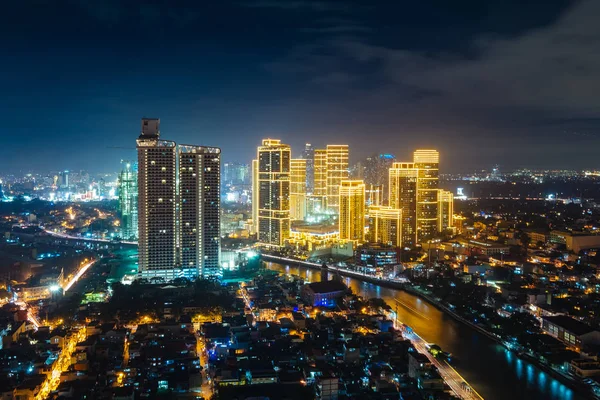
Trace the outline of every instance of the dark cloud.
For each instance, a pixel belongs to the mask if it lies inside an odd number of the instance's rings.
[[[300,73],[310,82],[339,84],[341,92],[348,90],[347,84],[363,81],[371,83],[363,88],[363,98],[376,99],[386,103],[394,102],[406,109],[418,110],[424,108],[435,109],[438,115],[462,113],[465,120],[473,118],[474,114],[487,114],[493,123],[509,114],[526,112],[532,116],[548,115],[570,117],[584,117],[597,116],[600,111],[600,55],[597,50],[600,44],[600,27],[595,16],[600,15],[600,2],[586,1],[576,4],[554,24],[507,39],[482,37],[473,39],[473,46],[477,48],[477,56],[468,58],[450,52],[431,54],[384,46],[367,39],[354,37],[340,38],[299,46],[284,59],[267,65],[273,71]]]
[[[313,11],[317,12],[346,11],[350,10],[350,6],[345,2],[300,0],[283,1],[279,0],[258,0],[242,3],[244,6],[254,8],[276,9],[294,11]]]

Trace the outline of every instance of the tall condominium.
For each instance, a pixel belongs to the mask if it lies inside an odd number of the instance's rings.
[[[454,197],[452,192],[440,189],[438,195],[439,205],[438,203],[439,225],[438,230],[443,231],[447,229],[452,229],[454,225],[453,218],[453,207]]]
[[[439,202],[438,198],[439,190],[439,153],[435,150],[416,150],[414,154],[413,162],[395,162],[389,172],[389,205],[393,208],[402,209],[402,242],[404,246],[413,245],[427,240],[440,231]]]
[[[327,145],[327,207],[330,213],[337,215],[339,214],[339,193],[341,182],[349,179],[349,150],[348,145]]]
[[[120,222],[121,238],[125,240],[137,240],[138,236],[138,187],[137,183],[138,177],[138,172],[137,163],[122,162],[123,166],[118,179]]]
[[[251,230],[253,234],[258,234],[258,214],[259,204],[258,200],[259,194],[258,166],[258,160],[254,159],[251,164],[252,190],[252,202],[251,200],[252,208],[252,223]]]
[[[178,145],[179,163],[179,205],[180,209],[179,236],[180,255],[182,272],[185,277],[192,278],[200,276],[205,277],[217,277],[220,272],[220,164],[221,149],[214,147],[187,145]]]
[[[364,242],[365,236],[365,186],[363,180],[341,180],[339,188],[339,233],[340,239],[360,242]]]
[[[142,278],[162,277],[168,281],[179,276],[177,266],[177,189],[176,185],[177,167],[177,151],[175,142],[160,139],[160,120],[143,118],[141,133],[137,141],[138,163],[138,220],[139,242],[139,271]]]
[[[314,166],[313,173],[314,179],[312,195],[317,204],[314,211],[317,212],[324,212],[327,205],[327,150],[323,149],[314,149]]]
[[[290,235],[290,177],[291,149],[289,145],[282,144],[280,140],[264,139],[257,152],[258,168],[258,239],[261,244],[269,246],[279,247],[284,245],[285,241]]]
[[[143,278],[151,278],[160,277],[166,280],[182,277],[193,279],[199,277],[216,277],[220,273],[220,148],[186,145],[177,146],[175,142],[160,139],[160,120],[143,118],[142,123],[142,132],[137,141],[138,155],[138,189],[139,275]]]
[[[417,188],[417,180],[418,172],[413,163],[398,162],[393,164],[389,171],[389,205],[394,209],[402,209],[402,217],[401,242],[404,247],[414,246],[417,242],[416,196]]]
[[[306,178],[307,172],[308,160],[304,159],[292,159],[290,163],[290,216],[291,220],[304,220],[306,216],[307,198]]]
[[[369,208],[368,214],[369,224],[369,241],[373,243],[380,243],[397,247],[402,247],[402,210],[392,208],[388,206],[373,206]]]
[[[414,153],[414,163],[415,167],[418,171],[417,184],[417,240],[420,242],[432,237],[439,232],[438,198],[439,188],[439,153],[435,150],[416,150]]]
[[[307,143],[304,150],[302,154],[302,158],[306,161],[306,190],[307,194],[311,194],[313,190],[314,180],[314,149],[311,143]]]

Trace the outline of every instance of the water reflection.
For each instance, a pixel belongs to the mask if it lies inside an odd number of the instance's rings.
[[[473,387],[487,400],[521,399],[544,400],[577,400],[582,399],[565,386],[531,364],[522,360],[493,341],[450,317],[425,301],[405,292],[380,287],[373,284],[358,281],[351,278],[343,279],[353,292],[364,297],[379,297],[386,301],[393,309],[398,311],[398,319],[411,327],[428,342],[438,344],[446,351],[450,351],[457,360],[456,368]],[[302,267],[291,266],[287,267],[273,263],[267,263],[268,268],[284,273],[309,278],[312,270]],[[314,280],[318,279],[319,274],[315,271]]]

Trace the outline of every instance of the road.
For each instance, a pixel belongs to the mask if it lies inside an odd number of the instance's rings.
[[[93,259],[92,260],[86,263],[82,264],[77,272],[67,283],[62,290],[66,293],[85,273],[97,260]]]
[[[449,364],[445,360],[441,361],[434,357],[429,352],[429,344],[414,332],[409,333],[404,331],[403,336],[411,341],[416,350],[423,354],[425,354],[436,368],[444,380],[457,396],[462,399],[467,400],[483,400],[483,397],[478,394],[474,389],[470,387],[458,372]]]

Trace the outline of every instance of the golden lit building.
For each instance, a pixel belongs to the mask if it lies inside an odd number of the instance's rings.
[[[342,180],[339,189],[339,197],[338,201],[339,207],[339,235],[340,239],[353,241],[364,242],[365,236],[365,185],[363,180]]]
[[[380,243],[397,247],[402,247],[402,210],[392,208],[388,206],[371,206],[368,211],[369,227],[369,241],[372,243]]]
[[[417,241],[420,242],[435,236],[439,229],[438,201],[439,185],[439,153],[435,150],[416,150],[414,153],[414,165],[418,172],[417,179],[417,197],[416,201],[417,229]]]
[[[258,196],[259,192],[258,177],[258,159],[253,160],[251,165],[252,169],[252,222],[251,231],[254,235],[258,233]]]
[[[442,231],[453,228],[453,205],[454,197],[452,192],[440,189],[438,195],[438,205],[439,225],[438,230]]]
[[[334,214],[339,214],[339,193],[341,182],[349,179],[349,149],[348,145],[327,145],[326,153],[327,159],[326,163],[327,183],[327,209]]]
[[[402,209],[401,242],[403,246],[414,246],[417,242],[417,236],[416,199],[418,171],[415,167],[414,163],[398,162],[393,164],[389,171],[389,204],[392,209]]]
[[[280,140],[270,139],[264,139],[257,150],[258,172],[257,176],[258,202],[258,240],[260,244],[270,246],[283,246],[286,240],[290,235],[290,180],[291,158],[291,149],[289,145],[282,144]]]
[[[290,190],[290,218],[293,220],[304,220],[306,215],[307,196],[306,191],[307,159],[291,159]]]
[[[325,211],[327,204],[327,150],[323,149],[315,149],[314,152],[313,177],[314,177],[313,188],[311,199],[311,212],[316,213],[320,213]]]
[[[454,215],[453,218],[453,225],[454,233],[457,234],[462,234],[464,230],[464,226],[467,221],[466,217],[465,217],[461,215]]]

